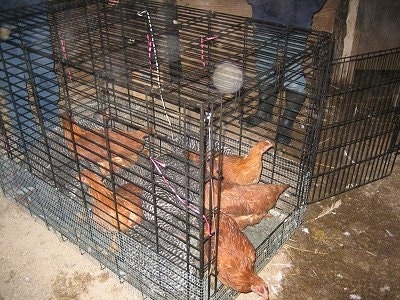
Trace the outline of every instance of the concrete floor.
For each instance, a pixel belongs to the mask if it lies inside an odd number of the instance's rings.
[[[270,285],[271,299],[279,300],[330,299],[400,299],[400,251],[400,196],[400,161],[398,160],[391,176],[354,190],[309,206],[308,212],[304,223],[260,274]],[[117,278],[106,269],[101,269],[99,264],[88,255],[81,255],[77,247],[68,242],[63,242],[58,234],[48,230],[42,221],[36,220],[10,200],[0,197],[0,300],[86,299],[146,299],[143,295],[126,283],[120,284]],[[243,300],[259,299],[255,294],[244,294],[237,298]]]

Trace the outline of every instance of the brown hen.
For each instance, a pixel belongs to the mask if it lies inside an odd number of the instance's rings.
[[[263,184],[255,184],[244,186],[236,185],[226,186],[225,184],[221,197],[221,204],[220,209],[234,218],[241,230],[248,226],[257,224],[261,222],[263,218],[267,216],[269,211],[274,208],[279,197],[290,185],[284,184]]]
[[[264,153],[274,146],[273,144],[267,140],[263,140],[254,145],[246,156],[217,153],[214,156],[213,167],[213,175],[216,176],[220,175],[225,183],[232,183],[242,185],[254,184],[259,182],[262,170],[262,157]],[[186,155],[188,159],[195,163],[200,163],[200,157],[198,153],[189,150]],[[207,164],[208,173],[210,169]],[[221,160],[221,167],[219,163]]]
[[[81,171],[80,175],[82,182],[88,186],[88,193],[91,197],[93,202],[93,211],[94,219],[106,229],[112,231],[120,230],[121,232],[125,232],[129,229],[142,222],[144,215],[143,216],[142,202],[140,196],[142,194],[142,190],[136,185],[129,183],[118,187],[115,193],[116,206],[114,200],[114,193],[106,187],[102,181],[101,177],[91,171],[85,169]]]
[[[105,130],[101,129],[91,131],[81,128],[67,112],[60,115],[66,141],[68,147],[73,157],[77,155],[90,161],[97,163],[101,166],[101,172],[105,175],[109,174],[110,167],[107,148],[110,149],[111,162],[116,163],[113,167],[115,171],[121,167],[128,166],[137,161],[139,152],[143,151],[144,145],[143,140],[149,133],[153,133],[152,127],[147,131],[139,130],[135,132],[124,131],[116,129],[109,129],[107,133],[107,139]]]
[[[221,160],[221,173],[224,183],[231,183],[243,185],[254,184],[259,182],[262,170],[262,157],[264,153],[268,150],[273,147],[273,144],[267,140],[265,140],[257,143],[251,148],[249,152],[246,156],[234,155],[219,154],[215,157],[214,164],[214,170],[213,175],[217,175],[216,172],[218,169],[219,164],[219,160]]]
[[[238,292],[243,293],[253,292],[265,299],[269,299],[269,292],[268,287],[264,280],[257,275],[254,270],[254,265],[256,258],[256,252],[254,246],[243,232],[239,228],[236,222],[227,214],[220,212],[218,238],[218,246],[217,250],[215,246],[216,235],[211,237],[211,257],[215,258],[217,252],[217,277],[222,283]],[[207,257],[208,253],[206,246],[205,252]],[[205,228],[205,232],[208,232],[208,228]],[[205,224],[205,227],[209,225]]]
[[[290,186],[286,184],[263,184],[263,183],[247,185],[240,185],[229,183],[225,183],[223,179],[221,186],[221,197],[219,203],[221,211],[222,211],[228,214],[237,222],[240,229],[243,229],[248,226],[260,223],[264,217],[268,216],[268,211],[274,207],[281,194]],[[215,208],[219,202],[215,200],[210,204],[209,199],[217,199],[217,182],[215,179],[214,184],[214,189],[212,197],[209,193],[209,184],[206,185],[205,192],[205,204],[208,209],[210,207]]]

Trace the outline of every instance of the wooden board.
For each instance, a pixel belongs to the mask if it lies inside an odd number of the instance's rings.
[[[313,21],[313,29],[321,31],[332,32],[333,32],[334,28],[335,17],[339,2],[339,0],[328,0],[323,7],[319,12],[315,14]]]
[[[245,0],[232,0],[228,1],[224,0],[176,0],[177,4],[179,5],[208,10],[210,10],[241,16],[247,17],[251,17],[251,8]]]

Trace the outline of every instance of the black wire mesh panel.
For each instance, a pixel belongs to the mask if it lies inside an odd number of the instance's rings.
[[[310,194],[310,201],[317,201],[363,185],[391,174],[399,147],[400,113],[399,93],[400,83],[400,49],[396,48],[367,54],[335,59],[332,65],[332,72],[328,95],[324,105],[324,117],[312,183],[313,188]]]
[[[218,222],[209,221],[220,211],[221,191],[225,176],[220,153],[246,156],[257,142],[269,140],[274,146],[263,155],[260,183],[286,184],[290,186],[279,198],[269,217],[243,230],[257,250],[256,270],[260,270],[302,222],[311,182],[321,121],[321,106],[327,85],[332,41],[328,34],[272,24],[258,23],[244,18],[200,10],[166,5],[154,2],[127,1],[114,6],[94,1],[74,1],[69,2],[52,2],[49,7],[41,6],[11,13],[4,14],[15,27],[13,32],[31,34],[22,30],[34,24],[49,24],[54,48],[54,57],[46,43],[21,44],[11,35],[7,42],[13,48],[21,48],[25,54],[23,63],[14,65],[21,73],[38,63],[29,53],[40,54],[55,61],[61,97],[58,109],[51,110],[52,118],[46,123],[40,103],[41,96],[35,88],[35,77],[52,72],[48,62],[40,75],[33,71],[19,77],[17,88],[28,91],[35,118],[35,137],[19,128],[15,132],[8,116],[8,111],[18,111],[15,107],[2,104],[1,115],[4,145],[1,158],[1,169],[9,175],[0,180],[5,193],[109,268],[153,299],[231,299],[237,293],[218,282],[215,267],[217,260],[204,246],[219,234]],[[249,126],[246,119],[260,109],[259,99],[269,93],[272,85],[275,99],[270,118],[260,119],[256,126]],[[285,114],[291,106],[288,96],[296,86],[302,87],[293,94],[302,99],[290,126],[290,139],[279,138]],[[10,96],[16,83],[8,80]],[[2,49],[1,55],[11,55],[11,49]],[[257,165],[254,161],[242,169],[250,169]],[[34,33],[44,40],[43,32]],[[237,181],[243,179],[238,172]]]
[[[327,83],[331,51],[331,37],[325,33],[305,31],[295,28],[256,22],[240,17],[182,7],[168,6],[152,2],[126,1],[117,6],[108,6],[98,2],[90,5],[77,1],[72,5],[64,3],[54,7],[54,26],[59,44],[56,48],[62,62],[63,76],[69,88],[67,96],[77,103],[90,100],[94,105],[112,115],[138,108],[134,116],[129,116],[129,123],[132,118],[145,120],[147,112],[140,110],[141,102],[117,100],[122,97],[137,100],[145,100],[145,89],[163,89],[184,99],[207,101],[214,97],[222,100],[225,135],[239,136],[240,141],[250,144],[263,135],[277,142],[276,149],[282,156],[302,165],[306,169],[311,168],[316,151],[311,145],[315,144],[316,131],[321,121],[318,116]],[[271,118],[254,127],[248,126],[242,119],[252,115],[257,109],[260,96],[271,93],[275,96]],[[285,112],[296,109],[298,114],[289,130],[292,137],[290,143],[281,143],[278,137]],[[305,101],[300,108],[288,109],[289,103],[299,104],[284,95],[291,92],[293,86],[301,86],[304,90],[293,92]],[[164,111],[175,110],[177,106],[169,106],[164,100],[165,92],[161,92],[160,98]],[[239,119],[239,126],[235,124],[232,130],[228,125]],[[87,93],[82,94],[82,83],[88,88]],[[267,91],[269,84],[274,86],[274,92]],[[170,124],[168,113],[164,113],[164,117]],[[88,87],[87,82],[93,83]]]

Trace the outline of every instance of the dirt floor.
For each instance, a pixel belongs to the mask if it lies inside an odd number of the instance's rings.
[[[261,273],[270,286],[271,299],[281,300],[292,299],[400,299],[400,251],[400,196],[400,160],[397,160],[393,174],[386,178],[365,186],[310,206],[304,223]],[[70,300],[98,299],[146,299],[143,295],[126,283],[121,284],[116,276],[87,255],[82,255],[77,247],[61,239],[60,235],[48,230],[43,222],[30,216],[27,212],[10,200],[0,196],[0,299],[11,300],[29,299],[33,300],[54,299]],[[255,294],[240,295],[238,299],[259,299]]]

